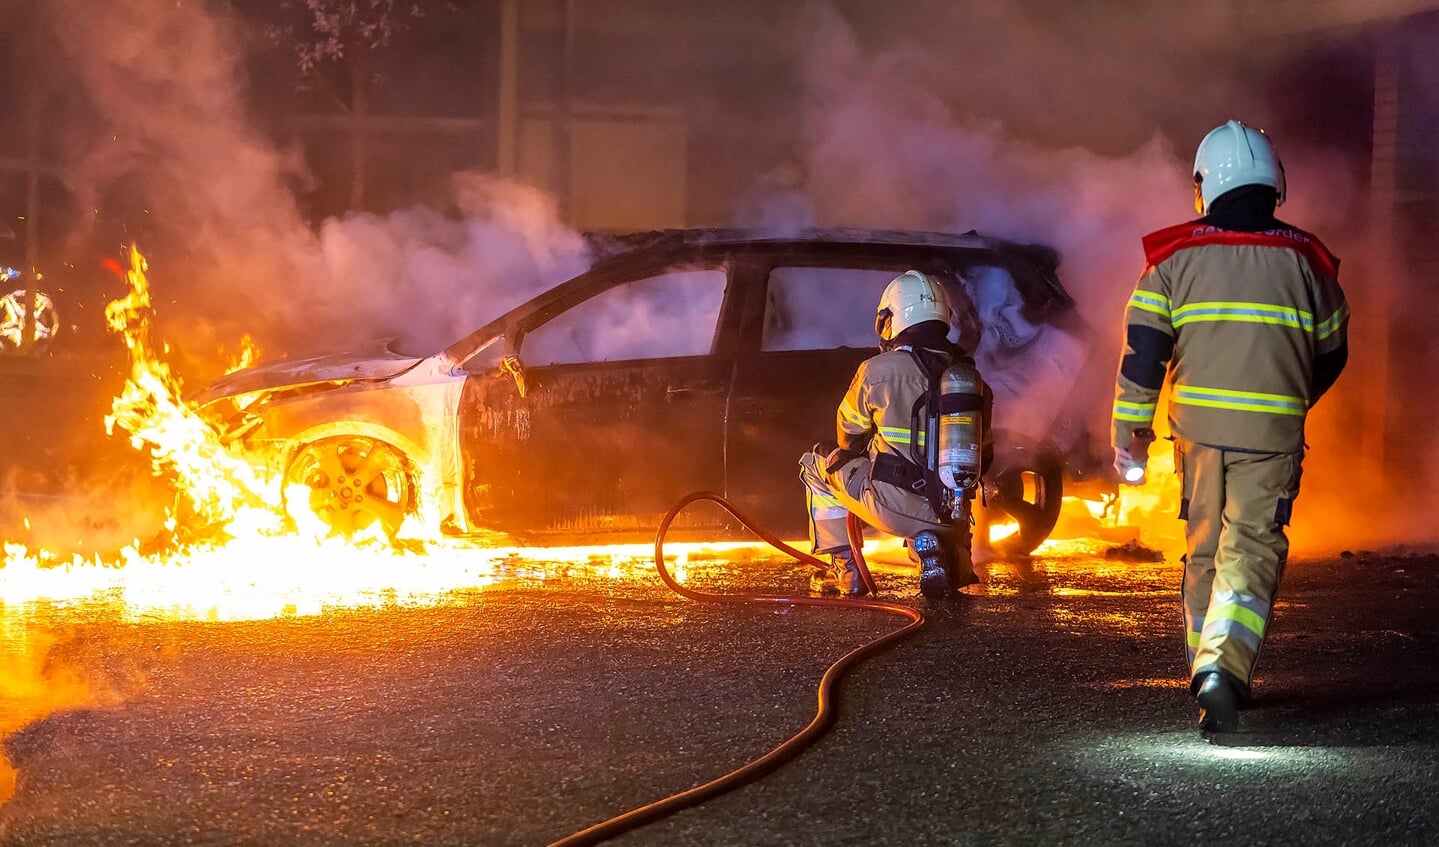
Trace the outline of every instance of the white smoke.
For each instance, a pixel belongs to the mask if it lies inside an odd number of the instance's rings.
[[[984,234],[1056,246],[1065,258],[1065,282],[1088,317],[1108,320],[1143,266],[1136,237],[1188,213],[1188,170],[1165,140],[1157,136],[1125,156],[1107,156],[1081,148],[1049,150],[1015,138],[994,122],[969,123],[940,95],[931,60],[908,49],[875,53],[862,45],[853,29],[826,4],[811,7],[809,48],[803,70],[805,86],[803,150],[808,196],[821,224],[963,231],[975,228]]]
[[[1172,11],[1125,6],[1113,19],[1066,28],[1062,18],[1089,15],[1065,4],[1001,7],[919,2],[869,16],[863,36],[827,2],[808,5],[801,29],[807,34],[803,71],[802,134],[795,154],[800,161],[756,182],[750,194],[768,193],[773,203],[746,196],[742,221],[782,229],[805,225],[870,226],[980,233],[1056,247],[1063,259],[1059,274],[1090,328],[1086,349],[1068,334],[1026,324],[1012,290],[981,273],[964,282],[987,327],[976,358],[1005,405],[1006,425],[1030,434],[1044,433],[1067,395],[1088,408],[1087,427],[1103,449],[1124,304],[1145,263],[1139,240],[1143,234],[1193,217],[1190,155],[1202,132],[1233,116],[1272,128],[1277,111],[1259,95],[1260,66],[1285,61],[1283,50],[1259,53],[1217,37],[1237,8],[1229,3]],[[1365,208],[1364,175],[1339,151],[1278,134],[1292,189],[1280,217],[1322,235],[1346,259],[1346,284],[1363,303],[1365,232],[1355,226],[1356,211]],[[1299,535],[1337,544],[1318,525],[1353,505],[1353,446],[1357,374],[1351,372],[1311,419],[1310,485],[1300,517]],[[1143,125],[1190,125],[1195,136],[1173,139]],[[1037,144],[1026,137],[1088,138],[1084,146]],[[876,29],[896,32],[889,47]],[[1072,30],[1072,40],[1056,40],[1056,32]]]
[[[1190,192],[1187,169],[1164,139],[1156,136],[1124,156],[1103,155],[1081,148],[1050,150],[1012,137],[997,123],[973,123],[961,117],[932,78],[934,59],[907,47],[889,52],[869,50],[831,5],[817,4],[809,8],[805,27],[810,34],[803,69],[802,191],[806,202],[798,202],[796,179],[778,180],[771,205],[750,201],[740,211],[753,223],[784,229],[787,213],[804,218],[787,225],[856,226],[962,232],[975,228],[983,234],[1056,247],[1064,258],[1062,276],[1083,317],[1099,331],[1083,341],[1056,327],[1031,324],[1019,313],[1017,293],[1004,271],[979,269],[964,283],[988,329],[978,342],[977,359],[993,386],[1007,427],[1036,438],[1045,436],[1077,381],[1084,392],[1099,387],[1098,374],[1111,377],[1117,342],[1109,337],[1143,263],[1137,236],[1183,217]],[[1089,425],[1100,438],[1102,404],[1095,404]]]
[[[1095,333],[1088,366],[1101,378],[1083,391],[1104,398],[1115,361],[1122,304],[1143,264],[1138,236],[1191,216],[1188,157],[1198,133],[1232,116],[1267,125],[1275,116],[1253,84],[1257,65],[1282,59],[1281,51],[1238,53],[1227,36],[1240,3],[1191,4],[1182,11],[1123,3],[963,4],[917,1],[845,10],[865,14],[863,39],[828,3],[807,4],[801,18],[801,76],[797,157],[741,201],[748,221],[780,228],[812,224],[967,230],[1056,246],[1065,259],[1060,273]],[[294,189],[308,180],[299,157],[277,147],[255,125],[245,107],[244,42],[227,4],[162,0],[52,0],[40,6],[51,22],[66,78],[58,81],[88,105],[56,117],[57,135],[87,140],[59,157],[81,207],[102,209],[117,190],[143,193],[155,233],[157,294],[167,309],[198,319],[170,328],[206,338],[195,350],[201,357],[248,331],[272,353],[350,346],[378,335],[403,334],[415,349],[440,345],[585,265],[584,245],[542,193],[482,175],[460,175],[453,185],[460,220],[420,207],[385,216],[353,214],[311,225],[296,203]],[[1280,137],[1293,189],[1282,216],[1324,235],[1340,222],[1350,231],[1362,181],[1327,151],[1300,150]],[[1145,127],[1187,125],[1177,144]],[[1049,359],[1062,345],[1035,351]]]
[[[427,207],[414,207],[385,216],[357,213],[321,223],[317,247],[321,260],[318,278],[327,282],[328,299],[324,311],[340,322],[350,322],[368,334],[396,335],[418,352],[432,352],[551,285],[574,275],[585,267],[586,248],[579,235],[561,223],[553,198],[535,189],[478,172],[466,172],[454,176],[455,201],[464,218],[454,221]]]
[[[118,184],[139,184],[151,210],[155,241],[172,247],[155,259],[157,285],[184,286],[159,293],[165,301],[191,320],[170,325],[172,333],[206,339],[196,356],[210,356],[220,341],[250,332],[270,354],[357,347],[378,336],[399,335],[407,348],[435,350],[533,294],[574,274],[585,265],[586,249],[579,235],[561,224],[553,198],[531,188],[476,172],[452,177],[453,201],[461,220],[420,206],[383,216],[355,212],[311,227],[299,210],[293,189],[306,179],[297,157],[282,152],[256,129],[244,106],[241,27],[213,4],[138,0],[58,0],[45,6],[70,69],[102,128],[68,171],[70,186],[85,208],[98,208]]]

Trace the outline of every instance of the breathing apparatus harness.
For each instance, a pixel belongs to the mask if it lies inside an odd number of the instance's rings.
[[[925,347],[906,345],[892,348],[906,351],[929,382],[929,389],[917,399],[911,411],[909,456],[903,457],[881,452],[875,455],[872,478],[926,497],[940,520],[969,521],[968,507],[980,485],[984,462],[985,405],[984,386],[972,358],[955,348],[949,353]]]

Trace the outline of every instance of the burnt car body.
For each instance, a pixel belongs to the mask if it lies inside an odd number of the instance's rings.
[[[425,358],[381,354],[285,362],[238,371],[204,389],[195,400],[228,440],[310,490],[303,506],[344,532],[376,523],[393,532],[405,515],[419,510],[450,535],[502,532],[521,540],[614,540],[647,538],[669,506],[691,490],[721,492],[766,526],[788,537],[804,537],[807,518],[796,460],[813,442],[833,437],[836,407],[859,363],[877,353],[872,316],[882,288],[895,275],[912,267],[939,276],[951,294],[962,344],[970,348],[995,391],[999,457],[987,480],[990,505],[1017,518],[1021,528],[1010,549],[1031,550],[1053,529],[1063,486],[1096,476],[1074,394],[1087,358],[1086,331],[1056,274],[1057,255],[1049,249],[976,235],[863,230],[811,230],[782,235],[739,230],[672,230],[592,238],[590,268]],[[697,512],[675,527],[678,533],[714,538],[743,532],[734,521],[717,511]]]

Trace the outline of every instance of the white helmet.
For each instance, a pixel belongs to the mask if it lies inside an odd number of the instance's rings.
[[[1263,131],[1236,120],[1231,120],[1207,133],[1198,148],[1194,165],[1194,176],[1196,191],[1196,210],[1205,215],[1216,198],[1237,187],[1253,184],[1266,185],[1276,190],[1279,204],[1285,201],[1286,187],[1283,165],[1269,138]]]
[[[916,270],[909,270],[892,280],[885,289],[878,304],[875,322],[875,331],[883,341],[890,341],[906,328],[925,321],[938,320],[949,323],[950,313],[947,297],[941,285],[927,274]]]

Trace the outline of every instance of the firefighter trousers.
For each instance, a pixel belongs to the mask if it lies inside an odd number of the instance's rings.
[[[1187,652],[1192,682],[1201,674],[1217,670],[1225,672],[1239,686],[1244,699],[1248,697],[1255,664],[1270,625],[1274,603],[1287,558],[1289,544],[1285,531],[1300,484],[1303,453],[1242,453],[1178,439],[1176,443],[1176,464],[1182,483],[1181,518],[1186,520],[1187,555],[1182,588]]]
[[[959,541],[952,527],[938,522],[930,502],[922,496],[889,484],[871,480],[872,462],[868,456],[856,457],[831,473],[824,470],[825,458],[809,451],[800,459],[800,476],[806,487],[810,517],[809,527],[813,553],[821,554],[841,552],[849,547],[846,525],[847,516],[851,511],[865,523],[888,534],[908,539],[926,530],[936,532],[948,547]]]

